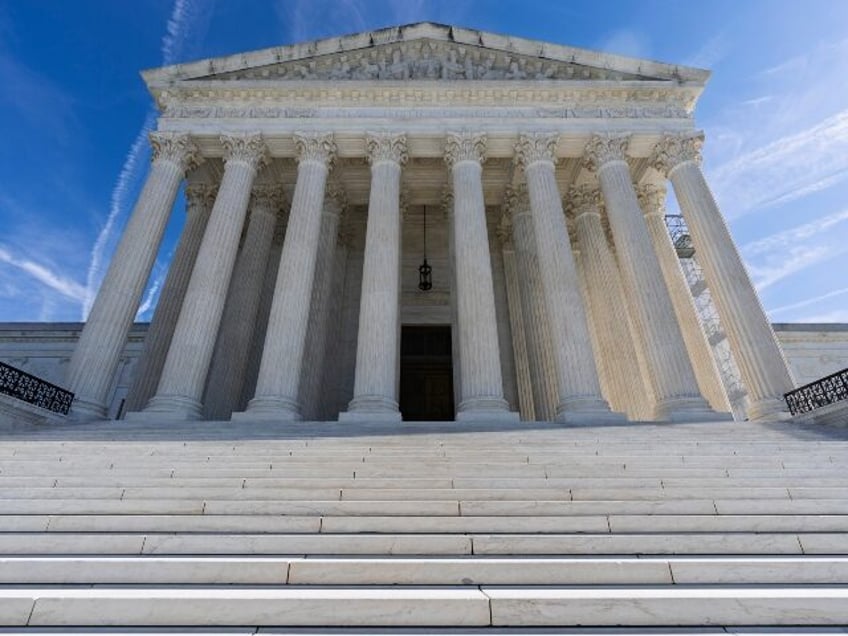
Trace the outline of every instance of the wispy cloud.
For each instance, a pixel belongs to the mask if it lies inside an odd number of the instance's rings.
[[[147,142],[148,133],[155,127],[156,111],[150,110],[128,151],[111,193],[109,211],[90,252],[82,314],[83,321],[87,318],[105,273],[105,264],[109,255],[113,252],[118,240],[118,230],[129,211],[132,197],[137,193],[144,172],[143,167],[150,151]],[[201,31],[207,27],[213,3],[193,0],[176,0],[167,23],[161,46],[162,64],[167,65],[175,63],[184,53],[192,32],[191,27],[200,16],[206,16],[202,19]],[[148,293],[147,298],[155,299],[155,291],[152,297]]]
[[[726,31],[724,30],[717,33],[712,37],[692,56],[685,61],[683,65],[699,68],[712,69],[722,60],[727,56],[731,48],[731,41]]]
[[[80,301],[85,297],[86,289],[75,281],[59,274],[48,267],[29,259],[14,256],[7,248],[0,246],[0,261],[17,269],[27,274],[42,284],[71,300]]]
[[[737,217],[749,212],[762,210],[774,205],[794,200],[831,186],[848,177],[848,108],[802,131],[781,137],[769,143],[743,154],[723,164],[712,173],[712,181],[721,199],[733,201],[733,208],[729,211],[731,217]]]
[[[777,232],[744,245],[742,249],[756,287],[761,291],[790,276],[848,251],[848,246],[841,240],[822,240],[824,235],[831,239],[834,228],[848,219],[848,208],[782,231]]]
[[[800,308],[818,304],[830,299],[848,294],[848,287],[845,287],[796,302],[771,309],[769,313],[772,314],[782,313]]]

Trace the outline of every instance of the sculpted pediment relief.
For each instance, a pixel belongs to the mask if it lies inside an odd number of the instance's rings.
[[[664,79],[571,62],[521,54],[516,52],[427,39],[399,42],[361,49],[327,54],[196,77],[189,80],[329,80],[334,81],[357,80],[628,80],[653,80]]]

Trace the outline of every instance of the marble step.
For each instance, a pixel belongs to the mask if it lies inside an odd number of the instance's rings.
[[[183,556],[151,557],[0,557],[0,585],[64,584],[193,585],[590,585],[801,585],[848,585],[848,557],[791,557],[633,558],[519,558],[453,558],[445,557],[411,558],[235,557]]]
[[[199,514],[165,515],[11,515],[0,515],[0,532],[229,532],[252,533],[493,533],[649,533],[710,532],[848,532],[848,515],[618,515],[576,516],[364,516],[282,515],[203,515]]]
[[[302,626],[527,626],[612,626],[624,624],[633,626],[774,625],[844,625],[848,620],[848,587],[730,587],[726,588],[661,586],[638,588],[604,587],[379,587],[327,588],[311,586],[249,587],[103,587],[83,588],[0,588],[0,623],[11,626],[181,626],[295,625]]]
[[[115,554],[188,554],[253,555],[274,554],[297,555],[315,554],[360,555],[612,555],[644,554],[735,555],[848,554],[848,533],[737,533],[577,534],[390,534],[297,534],[181,533],[87,533],[83,532],[41,533],[8,532],[0,535],[0,555],[29,554],[33,555],[70,554],[110,555]]]
[[[237,501],[245,499],[275,501],[354,501],[406,501],[412,498],[421,501],[435,500],[460,501],[517,501],[538,500],[561,501],[639,501],[713,499],[803,499],[848,500],[848,487],[706,487],[700,486],[680,487],[602,488],[545,488],[533,489],[511,488],[478,488],[474,489],[454,488],[433,489],[383,488],[236,488],[182,487],[175,485],[168,487],[88,487],[12,488],[0,487],[0,500],[21,499],[28,500],[51,499],[149,499],[158,500],[181,499],[201,499],[221,501]]]
[[[445,500],[314,501],[163,499],[0,499],[0,511],[7,515],[162,514],[217,515],[402,516],[528,516],[688,515],[848,515],[848,499],[815,499],[680,499],[628,501],[615,500],[593,501],[534,500],[499,501]]]

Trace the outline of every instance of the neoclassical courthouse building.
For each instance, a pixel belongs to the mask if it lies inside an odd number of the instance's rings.
[[[118,366],[178,192],[185,183],[184,226],[126,398],[127,418],[189,419],[394,421],[407,420],[557,420],[569,423],[635,420],[685,421],[729,418],[730,403],[664,221],[667,187],[676,196],[747,396],[747,418],[760,420],[781,414],[783,393],[794,387],[787,363],[699,165],[703,135],[694,124],[695,105],[709,75],[707,71],[428,23],[416,24],[154,69],[142,74],[160,110],[149,174],[67,369],[65,383],[76,395],[72,411],[78,418],[105,418]]]

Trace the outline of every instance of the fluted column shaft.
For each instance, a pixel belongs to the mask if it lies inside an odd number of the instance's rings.
[[[331,134],[318,136],[297,134],[294,138],[298,154],[298,168],[297,179],[277,276],[255,396],[249,403],[244,418],[295,420],[302,419],[299,391],[321,222],[321,214],[325,193],[327,177],[335,154],[335,145]]]
[[[706,398],[714,410],[722,412],[730,412],[730,407],[726,392],[721,380],[714,356],[697,313],[692,295],[681,267],[679,258],[668,231],[665,221],[665,188],[658,188],[650,183],[638,188],[637,192],[654,248],[660,264],[662,271],[702,395]]]
[[[642,335],[656,401],[655,418],[665,420],[710,419],[712,412],[701,395],[656,254],[638,203],[625,156],[628,138],[615,136],[595,136],[587,146],[584,165],[598,175],[622,275],[634,318]]]
[[[676,137],[668,137],[659,144],[654,156],[654,167],[669,176],[682,212],[699,255],[700,263],[748,393],[748,419],[759,419],[775,416],[787,411],[781,395],[793,389],[794,385],[787,363],[725,222],[699,166],[700,150],[703,139],[700,135]]]
[[[518,419],[518,413],[510,413],[508,404],[504,398],[491,261],[482,184],[482,164],[485,154],[485,136],[463,133],[448,135],[446,159],[451,171],[454,201],[454,214],[453,235],[456,248],[455,258],[461,375],[461,400],[457,410],[457,420],[501,418]]]
[[[519,187],[508,197],[511,214],[519,283],[520,299],[526,336],[528,359],[532,381],[534,410],[536,419],[542,421],[551,421],[555,420],[558,401],[556,369],[544,290],[539,265],[533,219],[526,187]]]
[[[502,244],[502,254],[506,287],[508,310],[512,340],[518,396],[519,411],[522,420],[529,421],[536,420],[534,405],[533,386],[532,379],[528,358],[528,351],[525,324],[521,300],[520,283],[515,251],[512,236],[511,222],[502,225],[499,236]]]
[[[381,134],[368,136],[366,143],[371,170],[371,179],[361,291],[354,387],[354,394],[346,413],[339,414],[342,420],[360,419],[401,420],[397,399],[398,389],[400,266],[401,232],[400,191],[401,166],[407,162],[406,139],[404,135]]]
[[[153,149],[153,159],[149,174],[101,285],[78,342],[66,373],[66,385],[75,394],[72,415],[80,419],[106,418],[108,394],[131,326],[139,306],[144,288],[149,278],[178,189],[186,171],[199,161],[198,151],[187,135],[168,133],[151,133],[150,138]]]
[[[331,299],[330,295],[335,265],[335,256],[340,216],[344,202],[342,193],[337,184],[333,184],[325,198],[322,215],[316,264],[316,269],[310,305],[310,316],[306,339],[306,348],[309,354],[304,363],[303,379],[301,385],[301,398],[305,418],[315,420],[322,416],[319,402],[323,400],[321,383],[327,347],[328,319]]]
[[[221,136],[225,151],[225,167],[223,176],[191,277],[156,394],[151,400],[145,411],[176,419],[197,419],[201,417],[201,399],[222,316],[253,183],[258,169],[264,162],[267,152],[259,134],[243,136]]]
[[[220,420],[227,419],[237,409],[249,359],[250,347],[257,318],[264,278],[273,240],[278,211],[283,202],[282,189],[278,186],[262,185],[254,186],[249,218],[242,247],[237,257],[205,390],[204,411],[206,419]]]
[[[556,412],[557,418],[565,421],[574,420],[610,419],[614,417],[602,395],[597,369],[592,349],[586,314],[555,176],[555,135],[538,134],[534,135],[522,135],[516,149],[516,158],[524,169],[530,202],[537,253],[556,371],[558,402]]]
[[[156,390],[196,258],[207,223],[217,188],[206,183],[188,184],[185,191],[186,203],[186,219],[152,318],[144,340],[144,344],[126,402],[126,412],[133,412],[143,409]]]
[[[596,187],[580,186],[569,190],[567,201],[573,215],[577,242],[580,246],[579,257],[586,286],[587,298],[598,344],[600,367],[608,385],[608,396],[613,408],[625,411],[630,419],[638,420],[650,415],[650,409],[645,409],[645,396],[650,394],[650,387],[646,385],[639,368],[636,348],[630,334],[627,307],[615,257],[609,248],[600,213],[600,194]]]

